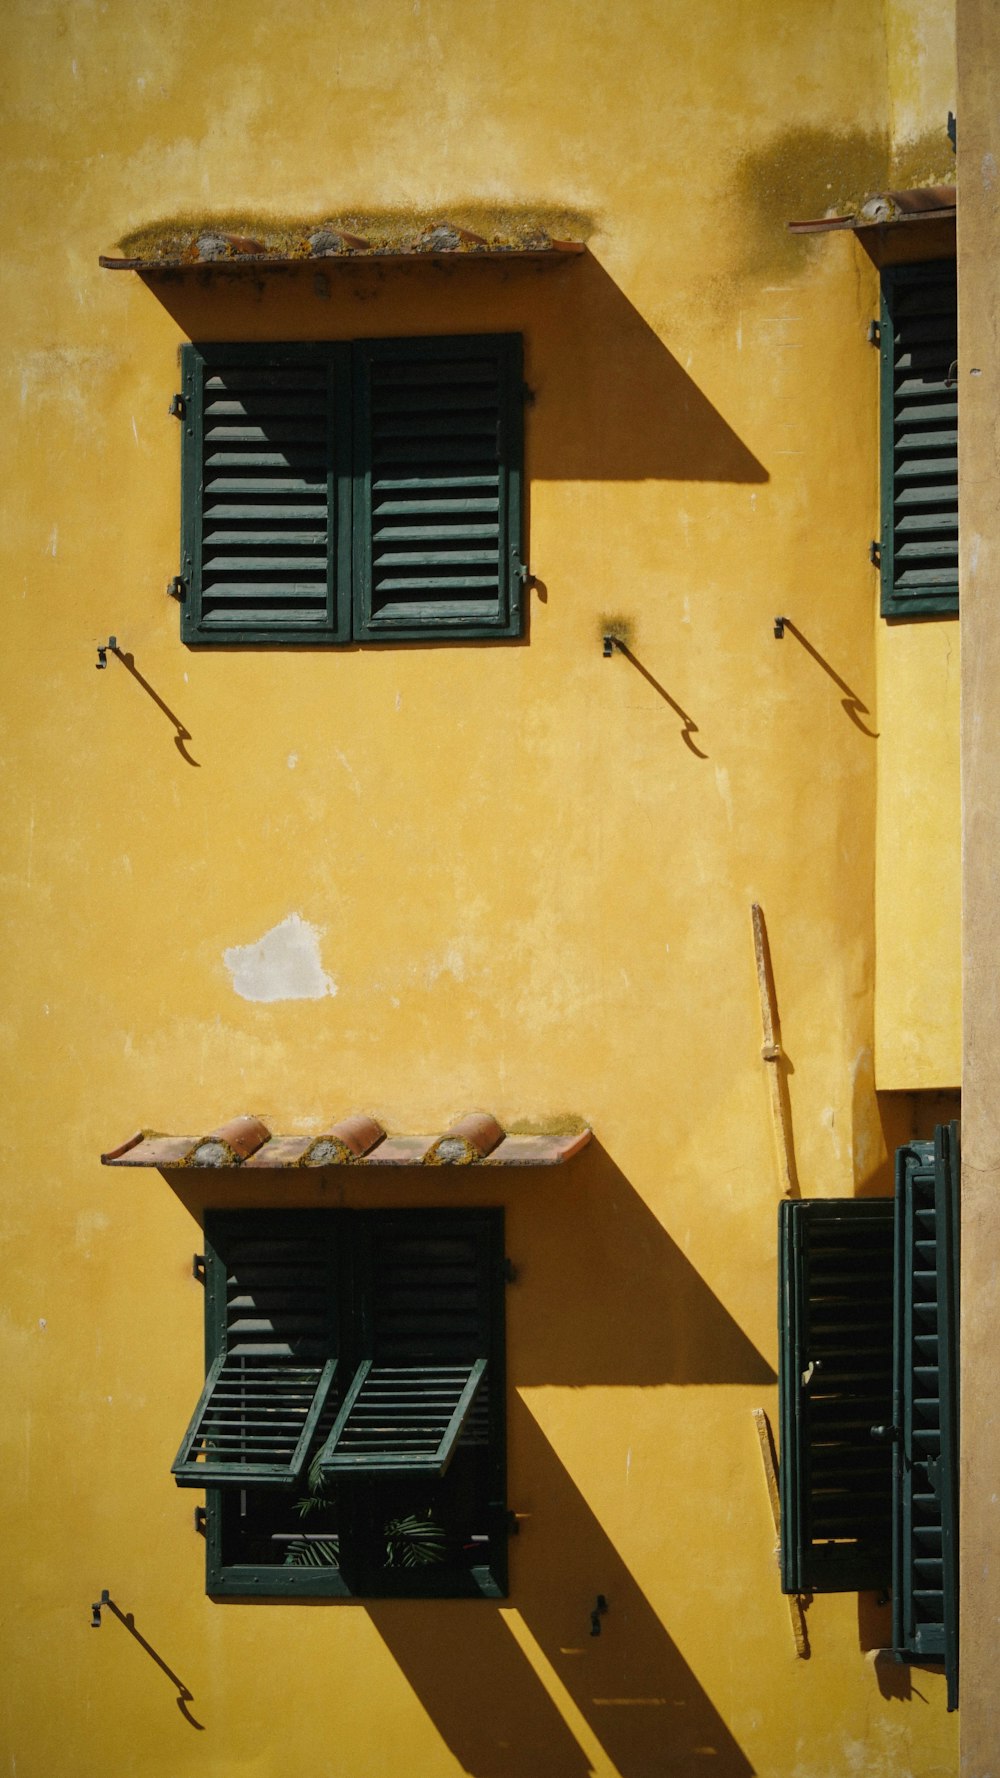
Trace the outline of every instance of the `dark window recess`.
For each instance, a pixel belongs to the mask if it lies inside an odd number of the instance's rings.
[[[954,614],[958,609],[958,374],[956,269],[953,260],[887,268],[882,273],[881,362],[881,547],[882,616],[896,618]]]
[[[518,636],[522,629],[521,488],[523,416],[522,348],[518,335],[323,344],[208,344],[183,347],[184,400],[182,474],[182,640],[195,645],[336,645],[356,641],[460,640]]]
[[[958,1682],[957,1460],[958,1438],[958,1126],[939,1127],[933,1142],[915,1141],[897,1153],[895,1200],[806,1200],[784,1203],[779,1210],[779,1372],[782,1585],[789,1593],[893,1587],[893,1651],[901,1661],[945,1663],[949,1708],[956,1707]]]
[[[173,1468],[181,1485],[207,1485],[207,1585],[213,1596],[504,1596],[506,1585],[502,1211],[221,1213],[206,1215],[207,1355],[209,1379]]]

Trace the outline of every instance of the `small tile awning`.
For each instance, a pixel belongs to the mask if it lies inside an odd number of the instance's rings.
[[[374,224],[364,235],[356,230],[365,225],[364,218],[322,223],[286,223],[248,233],[211,220],[186,226],[152,226],[124,239],[117,254],[99,256],[99,263],[104,269],[132,271],[151,277],[194,271],[282,270],[310,264],[324,269],[335,265],[441,263],[532,261],[540,263],[564,262],[586,252],[584,241],[554,236],[545,218],[534,223],[529,215],[514,222],[483,223],[483,234],[453,221],[373,218]]]
[[[116,1167],[281,1169],[341,1166],[391,1167],[484,1165],[492,1167],[545,1166],[565,1163],[589,1143],[592,1131],[585,1126],[553,1134],[507,1134],[497,1120],[487,1113],[470,1113],[438,1135],[390,1137],[375,1119],[364,1114],[347,1117],[320,1134],[309,1136],[276,1136],[258,1117],[239,1116],[202,1136],[173,1135],[142,1131],[100,1157],[103,1165]]]
[[[791,232],[799,234],[816,233],[850,229],[859,232],[875,228],[910,226],[936,221],[954,221],[956,214],[956,186],[946,185],[880,193],[868,199],[857,212],[848,215],[790,222],[787,226]]]

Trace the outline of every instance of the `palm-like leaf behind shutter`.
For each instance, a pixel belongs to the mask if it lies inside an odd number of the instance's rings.
[[[779,1380],[782,1585],[787,1592],[852,1590],[887,1585],[891,1562],[891,1477],[893,1200],[813,1200],[782,1203],[779,1216]],[[872,1427],[883,1429],[883,1439],[872,1438]]]
[[[958,1657],[957,1422],[958,1390],[958,1130],[954,1125],[938,1128],[934,1142],[914,1142],[897,1153],[895,1452],[894,1471],[893,1644],[902,1659],[946,1662],[949,1709],[957,1704]]]
[[[485,1268],[485,1245],[471,1226],[467,1234],[447,1231],[424,1212],[421,1228],[394,1218],[371,1222],[355,1244],[356,1270],[366,1306],[366,1339],[370,1350],[357,1369],[318,1464],[325,1473],[403,1471],[444,1474],[463,1435],[474,1442],[485,1442],[487,1431],[487,1355],[490,1350],[490,1290]]]
[[[355,409],[358,423],[354,520],[355,638],[413,641],[440,634],[472,638],[516,635],[521,627],[520,499],[523,391],[519,336],[471,336],[462,338],[364,342],[356,347]]]
[[[219,345],[184,347],[184,441],[182,529],[183,639],[190,643],[331,643],[349,638],[349,514],[350,410],[348,349],[339,345]]]
[[[212,1357],[208,1378],[172,1469],[179,1486],[284,1486],[300,1477],[336,1372],[335,1286],[333,1253],[328,1234],[303,1223],[300,1233],[290,1233],[287,1218],[282,1229],[252,1216],[216,1218],[206,1254],[207,1308]]]
[[[891,268],[884,273],[881,333],[882,527],[881,562],[883,616],[901,616],[956,611],[958,598],[958,423],[956,274],[954,260],[921,266]]]

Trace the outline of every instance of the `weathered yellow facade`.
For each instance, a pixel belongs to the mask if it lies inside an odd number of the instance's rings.
[[[808,1610],[809,1659],[796,1658],[751,1408],[774,1410],[776,1173],[749,915],[761,902],[771,936],[799,1182],[805,1195],[886,1193],[894,1143],[930,1129],[959,1081],[957,622],[885,627],[867,549],[878,523],[877,361],[865,338],[878,275],[853,236],[790,238],[788,220],[847,209],[874,190],[953,176],[945,116],[955,101],[949,4],[707,4],[393,0],[288,7],[20,2],[8,16],[4,323],[9,500],[5,544],[5,1197],[6,1756],[16,1778],[517,1775],[936,1778],[956,1770],[957,1732],[940,1675],[875,1663],[889,1624],[874,1596],[818,1596]],[[204,1592],[204,1547],[168,1467],[201,1382],[203,1293],[190,1272],[205,1204],[426,1204],[503,1203],[517,1279],[507,1293],[510,1506],[520,1515],[507,1601],[212,1602]],[[178,568],[177,348],[185,339],[319,340],[472,332],[524,334],[531,613],[525,643],[303,651],[186,651],[165,585]],[[299,1133],[363,1108],[397,1131],[435,1130],[475,1105],[517,1129],[586,1119],[596,1143],[562,1170],[285,1179],[102,1172],[98,1155],[136,1128],[206,1131],[236,1110]],[[96,265],[120,236],[173,218],[526,217],[564,213],[589,252],[568,264],[352,266],[146,281]],[[312,996],[245,997],[235,955],[296,916],[313,946]],[[87,1627],[102,1587],[135,1622]],[[95,673],[96,645],[113,634],[131,659]],[[588,1634],[596,1594],[610,1602],[599,1639]],[[601,652],[608,627],[627,637],[630,654]]]

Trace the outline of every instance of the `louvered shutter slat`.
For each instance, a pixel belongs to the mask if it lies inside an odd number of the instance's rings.
[[[881,352],[882,510],[881,576],[883,616],[918,616],[957,610],[958,589],[958,409],[956,383],[957,311],[954,265],[944,262],[928,266],[890,268],[884,272]]]
[[[262,1241],[252,1219],[226,1219],[219,1249],[209,1246],[207,1275],[211,1301],[210,1328],[215,1358],[172,1469],[178,1486],[279,1487],[295,1483],[302,1473],[337,1375],[333,1253],[324,1239],[279,1230]]]
[[[371,639],[417,640],[437,633],[469,638],[518,634],[521,626],[520,533],[521,383],[520,342],[509,335],[483,338],[374,342],[356,348],[356,406],[359,423],[359,470],[354,514],[356,583],[355,635]]]
[[[184,577],[187,589],[181,632],[188,643],[325,642],[345,640],[349,629],[349,585],[344,571],[350,548],[345,471],[349,460],[349,387],[345,347],[193,346],[185,349]]]
[[[803,1200],[781,1204],[779,1222],[779,1361],[781,1540],[782,1585],[787,1592],[835,1591],[884,1585],[890,1572],[891,1450],[872,1439],[872,1426],[889,1424],[892,1404],[892,1200]]]
[[[893,1645],[900,1659],[945,1661],[950,1709],[957,1704],[957,1424],[958,1378],[957,1343],[958,1252],[957,1231],[958,1155],[957,1125],[938,1129],[934,1142],[915,1141],[898,1152],[896,1190],[895,1390],[894,1419],[899,1434],[894,1454]]]

